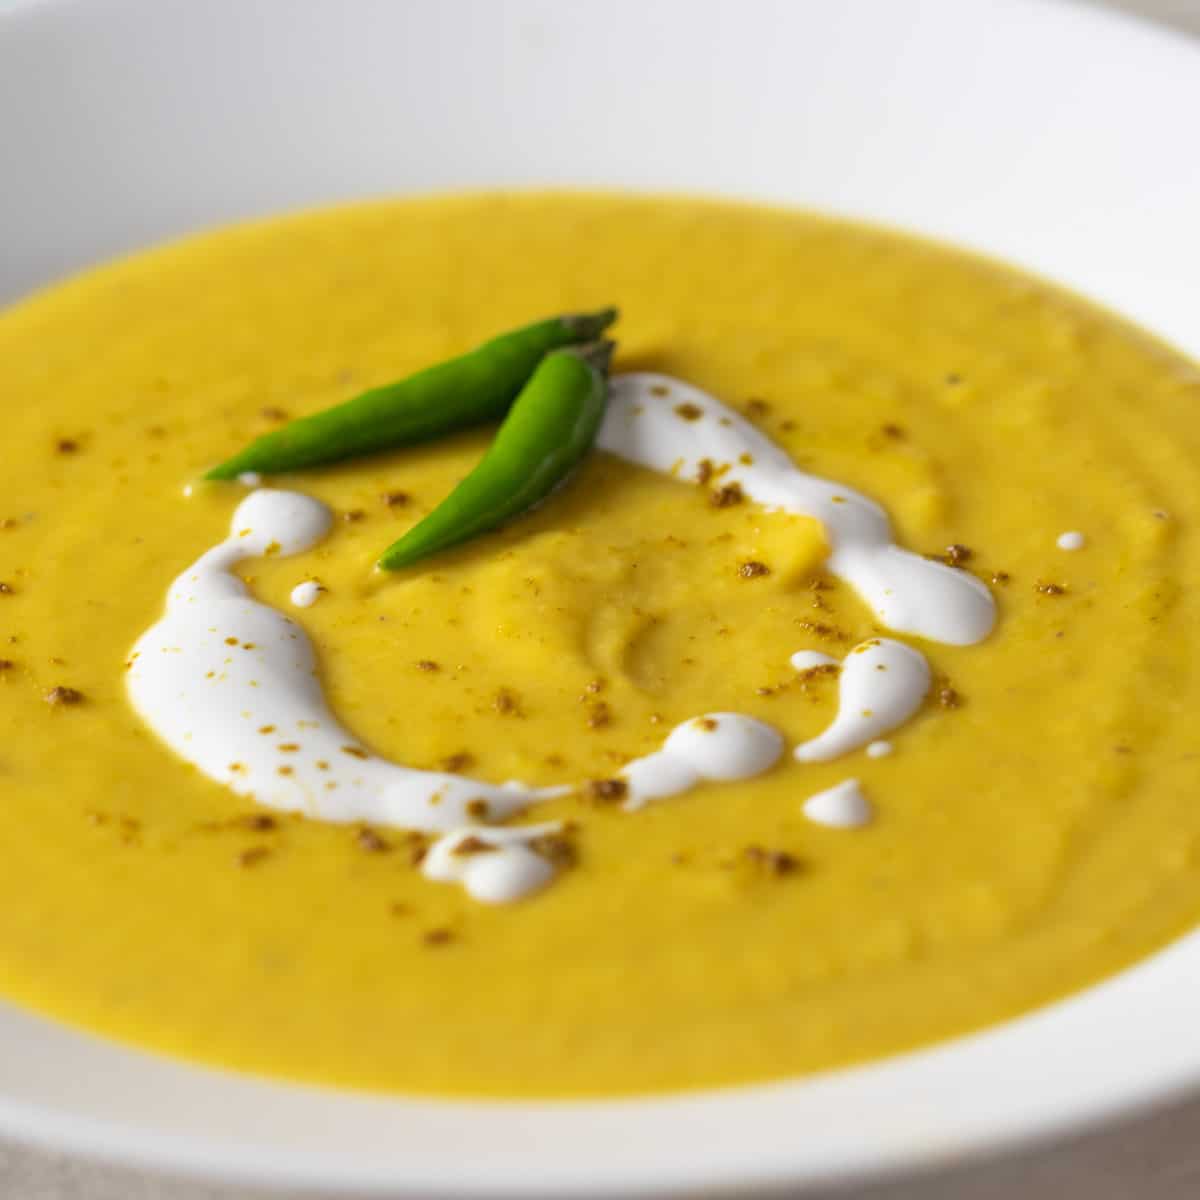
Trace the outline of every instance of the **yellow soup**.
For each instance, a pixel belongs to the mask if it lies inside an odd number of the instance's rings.
[[[996,265],[896,235],[807,216],[687,201],[551,195],[471,197],[340,209],[217,233],[93,272],[0,314],[5,460],[0,495],[0,990],[16,1002],[125,1041],[248,1070],[385,1090],[513,1096],[605,1094],[699,1087],[788,1076],[895,1052],[1005,1019],[1091,983],[1161,946],[1200,918],[1196,605],[1200,375],[1193,366],[1099,310]],[[325,501],[338,519],[314,550],[252,559],[238,568],[254,597],[291,615],[313,641],[328,703],[363,745],[402,764],[538,785],[610,779],[680,722],[713,710],[748,714],[779,730],[789,750],[770,771],[743,782],[710,783],[632,813],[589,786],[529,810],[528,821],[566,820],[576,861],[551,886],[515,904],[485,905],[421,873],[420,848],[403,830],[266,814],[168,751],[128,703],[125,668],[132,645],[161,615],[170,581],[227,533],[242,485],[184,486],[256,434],[444,358],[525,320],[618,302],[618,371],[662,371],[722,399],[809,471],[874,498],[908,550],[942,556],[988,585],[999,611],[995,631],[972,647],[905,638],[927,658],[934,678],[922,710],[888,736],[892,753],[801,763],[789,751],[827,727],[838,703],[837,671],[797,671],[790,658],[804,649],[840,657],[887,632],[853,589],[828,574],[822,525],[751,503],[714,503],[714,490],[596,453],[547,503],[501,529],[390,578],[371,573],[378,553],[441,500],[488,446],[490,429],[288,477],[282,485]],[[807,798],[854,778],[874,815],[862,828],[828,827],[805,816]],[[288,596],[306,578],[326,588],[312,608],[295,609]]]

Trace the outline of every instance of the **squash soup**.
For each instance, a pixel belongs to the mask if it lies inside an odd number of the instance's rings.
[[[96,270],[0,313],[5,459],[0,495],[0,996],[40,1012],[145,1047],[246,1071],[392,1092],[509,1097],[610,1095],[696,1088],[787,1077],[894,1053],[1010,1018],[1093,983],[1159,948],[1200,921],[1196,604],[1200,371],[1101,310],[996,264],[888,232],[787,212],[687,200],[554,194],[469,196],[341,208],[221,231]],[[573,360],[593,429],[536,489],[458,542],[378,570],[379,557],[440,507],[500,444],[494,422],[283,473],[238,469],[226,483],[201,478],[255,439],[551,314],[586,313],[577,341],[609,327],[608,304],[620,306],[610,378],[593,350]]]

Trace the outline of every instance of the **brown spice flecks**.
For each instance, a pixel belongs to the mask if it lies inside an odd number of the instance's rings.
[[[820,663],[797,672],[797,678],[802,689],[806,690],[809,683],[838,676],[841,669],[840,665],[836,663]]]
[[[528,844],[530,849],[556,866],[564,869],[575,865],[578,859],[576,848],[565,835],[561,833],[545,834],[531,840]]]
[[[389,906],[389,912],[392,917],[400,917],[408,915],[412,912],[411,906],[402,902],[392,902]]]
[[[17,528],[20,522],[15,518],[8,517],[6,518],[0,519],[0,529],[5,530],[11,530]]]
[[[510,689],[502,688],[497,691],[492,703],[493,709],[501,715],[521,715],[520,702],[518,695]]]
[[[14,669],[15,664],[12,660],[6,659],[0,659],[0,673]]]
[[[606,680],[597,678],[590,681],[585,685],[583,698],[600,693],[606,688]]]
[[[440,670],[440,666],[436,661],[424,659],[417,662],[418,669],[425,672],[436,672]]]
[[[600,701],[594,703],[590,706],[587,723],[590,728],[603,728],[612,723],[612,713],[610,707],[604,702]]]
[[[1067,591],[1066,586],[1054,583],[1039,582],[1034,588],[1038,593],[1051,596],[1059,596],[1064,595]]]
[[[56,686],[45,693],[44,698],[45,702],[53,706],[73,706],[81,704],[85,698],[82,692],[72,687]]]
[[[443,759],[441,764],[444,770],[451,773],[459,773],[473,766],[476,758],[470,753],[465,751],[461,751],[450,755]]]
[[[443,927],[429,930],[422,935],[422,939],[425,945],[432,947],[446,945],[453,941],[454,935],[452,930]]]
[[[278,819],[270,814],[260,813],[248,813],[234,818],[230,821],[230,825],[237,828],[260,832],[274,831],[278,826]]]
[[[710,459],[706,458],[700,460],[697,465],[697,473],[696,475],[697,483],[703,486],[709,482],[713,475],[715,470],[714,465]]]
[[[264,419],[274,421],[286,421],[289,416],[287,411],[277,406],[265,406],[260,409],[260,416]]]
[[[815,622],[805,619],[798,619],[795,623],[802,630],[813,634],[824,639],[839,642],[848,641],[848,634],[834,626],[820,622]]]
[[[1004,571],[994,571],[991,576],[991,583],[998,585],[1007,585],[1010,581],[1011,577],[1009,573]]]
[[[478,797],[467,802],[465,806],[465,810],[468,816],[478,820],[486,819],[490,811],[490,806],[488,800],[484,798]]]
[[[651,394],[657,396],[665,396],[669,394],[669,389],[666,385],[656,384],[651,386],[650,391]]]
[[[782,876],[794,873],[800,865],[798,859],[788,852],[770,849],[755,845],[746,847],[744,853],[746,858],[756,866],[773,875]]]
[[[589,780],[585,786],[585,793],[588,799],[602,803],[614,803],[625,798],[628,792],[628,785],[625,780],[616,778]]]
[[[753,464],[754,460],[752,455],[748,452],[744,452],[739,455],[738,461],[743,465],[749,466]]]
[[[903,440],[907,436],[904,428],[897,424],[893,423],[886,423],[881,428],[881,432],[886,436],[894,440]]]
[[[747,401],[746,406],[747,412],[752,416],[758,418],[764,417],[768,413],[770,406],[765,400],[758,398],[752,398]]]
[[[6,582],[0,581],[0,595],[11,595],[15,594],[15,591],[11,585]]]
[[[418,867],[423,863],[428,851],[428,847],[423,838],[421,841],[415,842],[410,846],[409,859],[410,865],[414,867]]]
[[[707,732],[713,732],[719,727],[719,723],[716,719],[709,717],[702,717],[695,720],[694,723],[700,730]]]
[[[224,644],[231,646],[237,646],[239,643],[238,638],[231,636],[224,638]]]
[[[238,866],[242,868],[251,868],[257,865],[270,856],[271,852],[270,847],[260,845],[248,848],[237,855],[236,860]]]
[[[710,496],[710,503],[717,508],[727,508],[741,503],[744,499],[744,492],[738,483],[734,482],[713,490]]]
[[[494,853],[499,849],[496,845],[475,835],[468,835],[460,840],[454,847],[451,853],[456,856],[471,856],[483,853]]]
[[[703,410],[698,406],[690,402],[686,402],[675,406],[674,412],[684,420],[691,421],[698,420],[703,414]]]
[[[363,509],[351,509],[343,512],[342,517],[343,521],[349,523],[357,523],[363,521],[367,515]]]
[[[368,753],[360,747],[350,746],[344,746],[340,748],[342,753],[360,759],[364,760],[369,757]]]
[[[937,702],[942,708],[952,709],[961,707],[964,702],[963,698],[959,692],[951,686],[946,686],[939,688],[936,696]]]
[[[289,777],[293,775],[294,771],[292,767],[287,765],[277,767],[277,774],[283,777]]]
[[[57,453],[67,455],[76,453],[79,449],[79,444],[76,440],[68,438],[62,438],[57,441],[55,447]]]
[[[963,377],[958,372],[950,372],[945,375],[945,383],[951,386],[955,386],[961,383]]]
[[[277,751],[284,753],[296,753],[301,749],[298,743],[282,743],[277,746]]]
[[[397,490],[381,493],[380,498],[383,504],[388,507],[392,508],[405,506],[410,503],[412,498],[410,494],[406,492]]]
[[[268,724],[263,726],[259,727],[258,732],[263,735],[268,735],[276,730],[276,726],[272,724]]]
[[[944,561],[949,565],[956,567],[966,564],[973,556],[973,551],[967,546],[955,543],[946,547]]]
[[[375,830],[368,826],[364,826],[356,832],[355,841],[359,849],[371,853],[381,853],[390,851],[391,847],[390,843]]]
[[[749,560],[740,564],[738,568],[738,572],[739,577],[747,579],[762,577],[770,574],[770,568],[765,564],[761,562],[753,560]]]

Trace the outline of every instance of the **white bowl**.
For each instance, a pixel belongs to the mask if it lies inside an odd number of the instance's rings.
[[[1147,27],[1082,7],[1029,0],[840,0],[838,4],[703,0],[609,0],[604,4],[479,0],[217,0],[188,4],[158,0],[10,0],[0,11],[0,299],[93,261],[189,230],[255,214],[369,194],[496,185],[599,185],[737,194],[862,216],[934,234],[1028,266],[1121,310],[1191,352],[1200,354],[1200,153],[1200,48]],[[1194,1005],[1200,992],[1200,934],[1098,988],[995,1030],[867,1067],[774,1086],[626,1103],[484,1105],[375,1098],[247,1079],[143,1055],[0,1005],[0,1132],[62,1149],[221,1181],[361,1195],[573,1197],[723,1188],[743,1194],[905,1174],[1142,1109],[1200,1084]]]

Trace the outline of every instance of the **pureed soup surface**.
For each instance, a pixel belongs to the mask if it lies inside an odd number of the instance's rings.
[[[1200,919],[1196,623],[1197,369],[1104,313],[995,265],[891,234],[800,215],[687,201],[556,195],[446,199],[335,210],[228,231],[105,267],[0,315],[6,448],[0,516],[0,991],[16,1002],[124,1040],[242,1069],[388,1090],[514,1096],[597,1094],[688,1088],[792,1075],[902,1050],[1012,1016],[1093,982],[1157,948]],[[532,808],[525,821],[568,820],[577,861],[545,889],[515,904],[486,905],[421,873],[420,846],[399,829],[334,824],[256,808],[168,751],[133,711],[125,688],[130,648],[161,616],[170,582],[228,531],[245,486],[184,486],[256,434],[456,353],[527,319],[619,303],[617,371],[662,371],[724,400],[810,472],[866,494],[885,507],[901,546],[950,559],[989,586],[999,613],[992,635],[970,647],[901,637],[929,661],[933,683],[921,710],[872,751],[801,763],[790,752],[830,724],[838,702],[838,673],[792,666],[798,650],[843,657],[865,639],[890,635],[852,588],[827,572],[821,525],[751,503],[714,503],[714,491],[597,453],[549,502],[501,530],[390,578],[371,572],[379,552],[437,503],[480,457],[491,429],[270,482],[323,500],[336,514],[331,532],[310,551],[251,558],[237,568],[253,596],[294,619],[314,642],[327,701],[363,745],[400,764],[538,785],[610,779],[689,717],[724,710],[758,718],[781,733],[788,749],[772,769],[748,781],[706,784],[630,813],[592,787]],[[805,800],[853,778],[871,808],[867,825],[840,829],[806,817]],[[290,596],[306,579],[325,588],[303,609]]]

